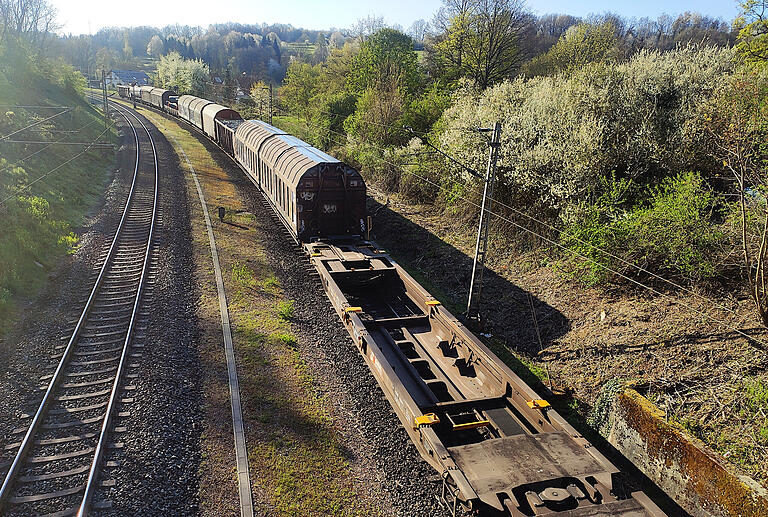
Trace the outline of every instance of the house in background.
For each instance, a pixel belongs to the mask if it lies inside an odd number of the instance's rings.
[[[149,77],[144,71],[117,70],[111,70],[106,75],[106,86],[115,86],[119,84],[128,84],[147,85],[151,82]]]

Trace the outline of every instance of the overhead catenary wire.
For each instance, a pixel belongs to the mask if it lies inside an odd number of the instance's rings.
[[[108,127],[102,132],[89,145],[80,152],[65,161],[34,180],[11,195],[0,201],[0,207],[10,200],[17,197],[22,193],[28,190],[35,184],[42,180],[91,150],[92,147],[96,145],[97,140],[109,131]]]
[[[505,203],[497,198],[493,202],[513,212],[518,215],[543,226],[556,233],[574,240],[606,256],[616,260],[625,265],[647,275],[676,289],[691,295],[701,300],[711,304],[724,311],[737,315],[737,313],[732,309],[714,301],[679,283],[664,277],[598,246],[569,232],[565,231]],[[447,158],[456,163],[461,167],[465,169],[469,169],[469,167],[451,157]],[[316,127],[335,133],[341,136],[347,136],[336,131],[313,124]],[[402,168],[401,164],[389,164]],[[284,110],[280,110],[284,113],[291,115]],[[392,128],[394,126],[388,126],[381,124],[380,125]],[[435,147],[431,144],[427,145],[431,147]],[[440,154],[445,154],[442,150]]]
[[[584,255],[501,214],[486,209],[486,212],[510,224],[519,229],[536,236],[556,247],[587,262],[602,268],[635,285],[678,304],[681,303],[676,298],[653,287],[645,284],[590,257]],[[685,305],[687,309],[726,328],[747,339],[747,341],[762,345],[761,350],[768,351],[768,343],[758,338],[754,337],[722,320],[689,305]],[[449,192],[447,188],[425,177],[407,169],[401,165],[382,158],[382,162],[386,163],[433,186],[442,191]],[[455,197],[477,208],[482,208],[479,204],[464,196],[453,193]],[[715,302],[683,287],[683,291],[693,294],[702,300],[714,305],[719,306]],[[342,133],[307,122],[317,128],[326,130],[346,138]],[[676,284],[657,275],[659,279],[663,280],[674,286]],[[736,315],[733,310],[723,307],[719,308]],[[494,200],[498,204],[510,208],[509,206]],[[279,110],[288,115],[293,115],[284,110]],[[531,220],[536,220],[534,217],[525,215]],[[384,149],[378,146],[373,146],[383,151]],[[633,264],[626,262],[635,267],[643,269]],[[545,226],[553,227],[542,222]],[[602,251],[597,247],[593,247],[597,250]]]
[[[53,115],[37,121],[24,127],[14,131],[4,136],[0,137],[0,141],[4,140],[14,135],[24,131],[38,125],[51,120],[65,113],[71,112],[74,108],[67,108]]]
[[[63,142],[68,137],[64,136],[59,140],[53,141],[44,147],[22,158],[11,164],[8,164],[0,168],[0,172],[1,172],[19,165],[27,160],[44,151],[53,145]],[[80,132],[84,129],[92,125],[97,122],[101,122],[101,119],[95,119],[90,122],[80,127],[76,132]]]

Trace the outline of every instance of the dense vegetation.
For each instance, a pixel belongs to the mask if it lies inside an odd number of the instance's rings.
[[[519,2],[505,0],[473,1],[446,0],[424,42],[425,54],[418,59],[407,34],[384,28],[367,37],[350,40],[321,63],[297,59],[289,66],[279,98],[284,109],[304,120],[306,138],[347,158],[365,171],[369,181],[469,219],[477,214],[482,183],[466,169],[483,170],[487,159],[486,138],[473,129],[501,121],[503,128],[495,211],[503,217],[500,225],[513,233],[534,232],[554,241],[552,260],[587,284],[658,275],[691,283],[715,280],[732,282],[746,275],[759,306],[767,300],[760,281],[766,254],[764,208],[766,149],[766,58],[765,24],[756,13],[762,4],[751,0],[741,5],[743,14],[733,25],[687,13],[676,19],[624,20],[612,14],[585,20],[568,17],[532,17]],[[425,140],[452,157],[434,153]]]
[[[78,243],[73,229],[81,224],[83,214],[93,203],[103,187],[106,171],[102,154],[94,151],[83,153],[82,146],[56,145],[56,141],[78,141],[111,140],[112,133],[105,134],[103,119],[84,101],[85,78],[70,66],[60,61],[45,58],[40,52],[40,33],[37,26],[25,24],[19,30],[6,28],[0,40],[0,174],[0,296],[0,333],[7,321],[16,295],[28,295],[41,285],[48,269]],[[63,106],[72,109],[48,109],[43,106]],[[29,140],[43,143],[18,143],[13,140]]]
[[[372,16],[347,29],[308,31],[284,25],[222,23],[206,29],[177,26],[103,29],[94,36],[61,37],[51,42],[51,49],[81,69],[139,66],[151,58],[156,84],[234,104],[247,116],[268,117],[269,89],[280,85],[276,113],[295,117],[283,120],[314,144],[332,150],[363,169],[373,184],[435,205],[470,222],[476,215],[482,182],[467,171],[484,169],[487,153],[485,136],[472,129],[499,121],[503,127],[496,210],[509,233],[534,232],[555,243],[551,255],[554,262],[588,284],[658,274],[685,282],[731,281],[745,275],[758,305],[768,305],[761,279],[766,256],[764,206],[766,49],[765,2],[746,0],[740,4],[741,14],[732,24],[693,13],[628,20],[610,13],[583,19],[566,15],[534,16],[522,0],[445,0],[431,23],[419,19],[406,31]],[[433,152],[432,144],[452,158]],[[768,310],[759,310],[768,323]]]

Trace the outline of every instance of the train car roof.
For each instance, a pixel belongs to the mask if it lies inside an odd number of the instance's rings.
[[[203,109],[203,116],[210,117],[214,119],[221,114],[232,115],[232,114],[237,115],[237,118],[241,118],[238,112],[227,107],[214,103],[206,105]],[[234,118],[233,116],[228,118]]]
[[[195,96],[189,95],[181,95],[178,99],[179,107],[184,106],[199,98]]]
[[[279,169],[284,177],[295,187],[306,172],[321,164],[337,164],[342,163],[337,159],[301,140],[267,123],[257,120],[250,120],[242,123],[237,130],[237,138],[254,151],[273,169]]]

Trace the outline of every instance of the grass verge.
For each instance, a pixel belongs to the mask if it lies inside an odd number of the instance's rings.
[[[113,128],[106,132],[101,115],[73,90],[68,90],[42,78],[37,78],[31,88],[28,84],[11,83],[0,90],[0,105],[5,106],[0,115],[0,135],[12,135],[0,144],[0,277],[0,337],[10,328],[19,300],[34,294],[47,280],[47,274],[62,258],[76,249],[79,239],[76,230],[82,223],[84,215],[92,208],[103,193],[115,156],[114,151],[92,150],[79,156],[85,146],[64,144],[64,142],[91,142],[95,140],[117,143],[117,136]],[[56,114],[60,109],[26,108],[19,106],[65,106],[71,110],[27,129],[29,125]]]
[[[255,505],[260,514],[295,516],[338,515],[376,515],[375,509],[361,509],[351,474],[348,454],[327,411],[328,401],[318,393],[316,380],[298,349],[298,337],[292,328],[293,302],[286,297],[261,245],[262,234],[257,221],[246,211],[233,185],[202,144],[178,123],[148,110],[141,111],[167,135],[173,144],[182,148],[197,172],[209,207],[226,206],[229,216],[224,222],[214,219],[213,226],[223,271],[234,335]],[[231,447],[231,424],[226,428],[222,406],[228,407],[228,395],[219,375],[212,373],[206,381],[206,421],[203,436],[204,459],[201,467],[203,515],[220,515],[224,504],[219,494],[224,490],[233,498],[234,471],[222,472],[220,466],[234,463]],[[217,319],[217,302],[214,289],[203,287],[199,316],[208,328],[212,346],[203,346],[204,361],[220,372],[224,362]],[[214,285],[204,227],[197,203],[193,202],[192,218],[196,266],[201,285]],[[230,477],[226,487],[221,487],[222,478],[210,474],[217,471]],[[194,185],[188,182],[190,200],[198,198]]]

